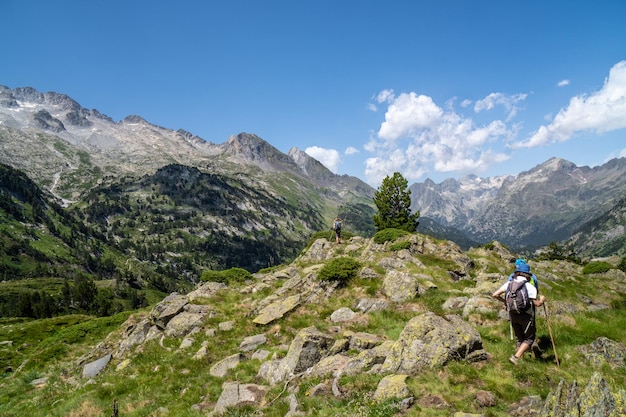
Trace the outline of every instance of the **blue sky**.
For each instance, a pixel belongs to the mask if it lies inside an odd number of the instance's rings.
[[[136,113],[152,123],[171,129],[181,128],[217,144],[240,132],[254,133],[284,152],[295,146],[308,152],[336,173],[354,175],[377,187],[384,176],[400,172],[412,183],[430,178],[436,182],[473,173],[482,177],[520,173],[556,155],[580,165],[595,166],[626,154],[626,2],[622,0],[579,1],[421,0],[320,0],[136,1],[2,0],[0,6],[2,57],[0,84],[11,88],[31,86],[43,92],[52,91],[69,95],[86,108],[94,108],[118,121]]]

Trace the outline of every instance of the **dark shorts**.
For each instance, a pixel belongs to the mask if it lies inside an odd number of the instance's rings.
[[[510,312],[510,321],[516,337],[518,346],[523,343],[527,343],[528,345],[532,345],[536,338],[536,326],[534,318],[532,314],[528,313],[523,313],[519,314]]]

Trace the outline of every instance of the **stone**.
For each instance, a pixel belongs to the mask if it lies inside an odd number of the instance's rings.
[[[482,350],[482,340],[477,330],[457,315],[448,315],[444,317],[429,312],[416,316],[410,320],[400,334],[398,339],[391,347],[381,369],[381,373],[392,373],[413,375],[424,369],[442,366],[453,360],[464,360],[472,351]]]
[[[266,387],[254,384],[241,384],[237,382],[225,382],[222,386],[222,392],[215,405],[214,412],[219,415],[224,413],[228,407],[236,407],[246,405],[259,406],[262,402],[267,390]]]
[[[256,334],[258,335],[248,336],[242,341],[239,346],[240,351],[245,352],[253,351],[259,346],[267,342],[267,338],[262,334]]]
[[[92,378],[96,376],[105,368],[112,358],[112,354],[108,354],[103,357],[97,360],[87,364],[83,366],[82,377],[85,378]]]
[[[387,375],[379,383],[373,397],[377,401],[383,401],[389,399],[403,399],[410,396],[410,392],[406,383],[407,375]]]
[[[242,353],[238,353],[227,357],[214,364],[209,371],[210,375],[216,377],[225,377],[230,369],[237,367],[243,358],[241,354]]]
[[[254,323],[264,325],[283,317],[288,312],[292,310],[298,306],[300,302],[300,295],[293,295],[284,299],[278,300],[262,309],[253,321]]]
[[[335,323],[342,322],[346,322],[352,320],[356,315],[356,313],[349,308],[345,307],[337,310],[332,313],[330,317],[331,322]]]
[[[408,301],[414,298],[418,295],[419,285],[417,278],[407,273],[394,270],[389,270],[383,281],[383,291],[391,301],[398,303]]]

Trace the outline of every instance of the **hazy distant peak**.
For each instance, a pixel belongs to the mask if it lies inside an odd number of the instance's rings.
[[[573,163],[562,158],[553,157],[537,167],[554,170],[567,169],[576,168],[577,166]]]

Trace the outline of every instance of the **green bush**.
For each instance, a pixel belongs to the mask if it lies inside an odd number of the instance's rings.
[[[223,271],[205,270],[201,276],[201,280],[207,282],[207,281],[224,283],[227,284],[241,282],[252,279],[252,275],[247,270],[240,268],[232,268]]]
[[[400,237],[409,235],[410,233],[406,231],[392,228],[390,228],[381,230],[374,235],[373,241],[378,244],[383,244],[389,241],[394,241]]]
[[[411,242],[406,240],[394,243],[389,246],[390,251],[399,251],[405,249],[409,249],[411,246]]]
[[[347,284],[349,280],[357,276],[358,271],[361,267],[360,263],[352,258],[346,257],[340,257],[332,260],[325,264],[320,270],[318,274],[318,279],[325,281],[338,281],[342,286]]]
[[[614,267],[610,264],[606,262],[602,261],[593,261],[595,262],[590,262],[583,267],[583,274],[590,274],[603,273],[608,271]]]

